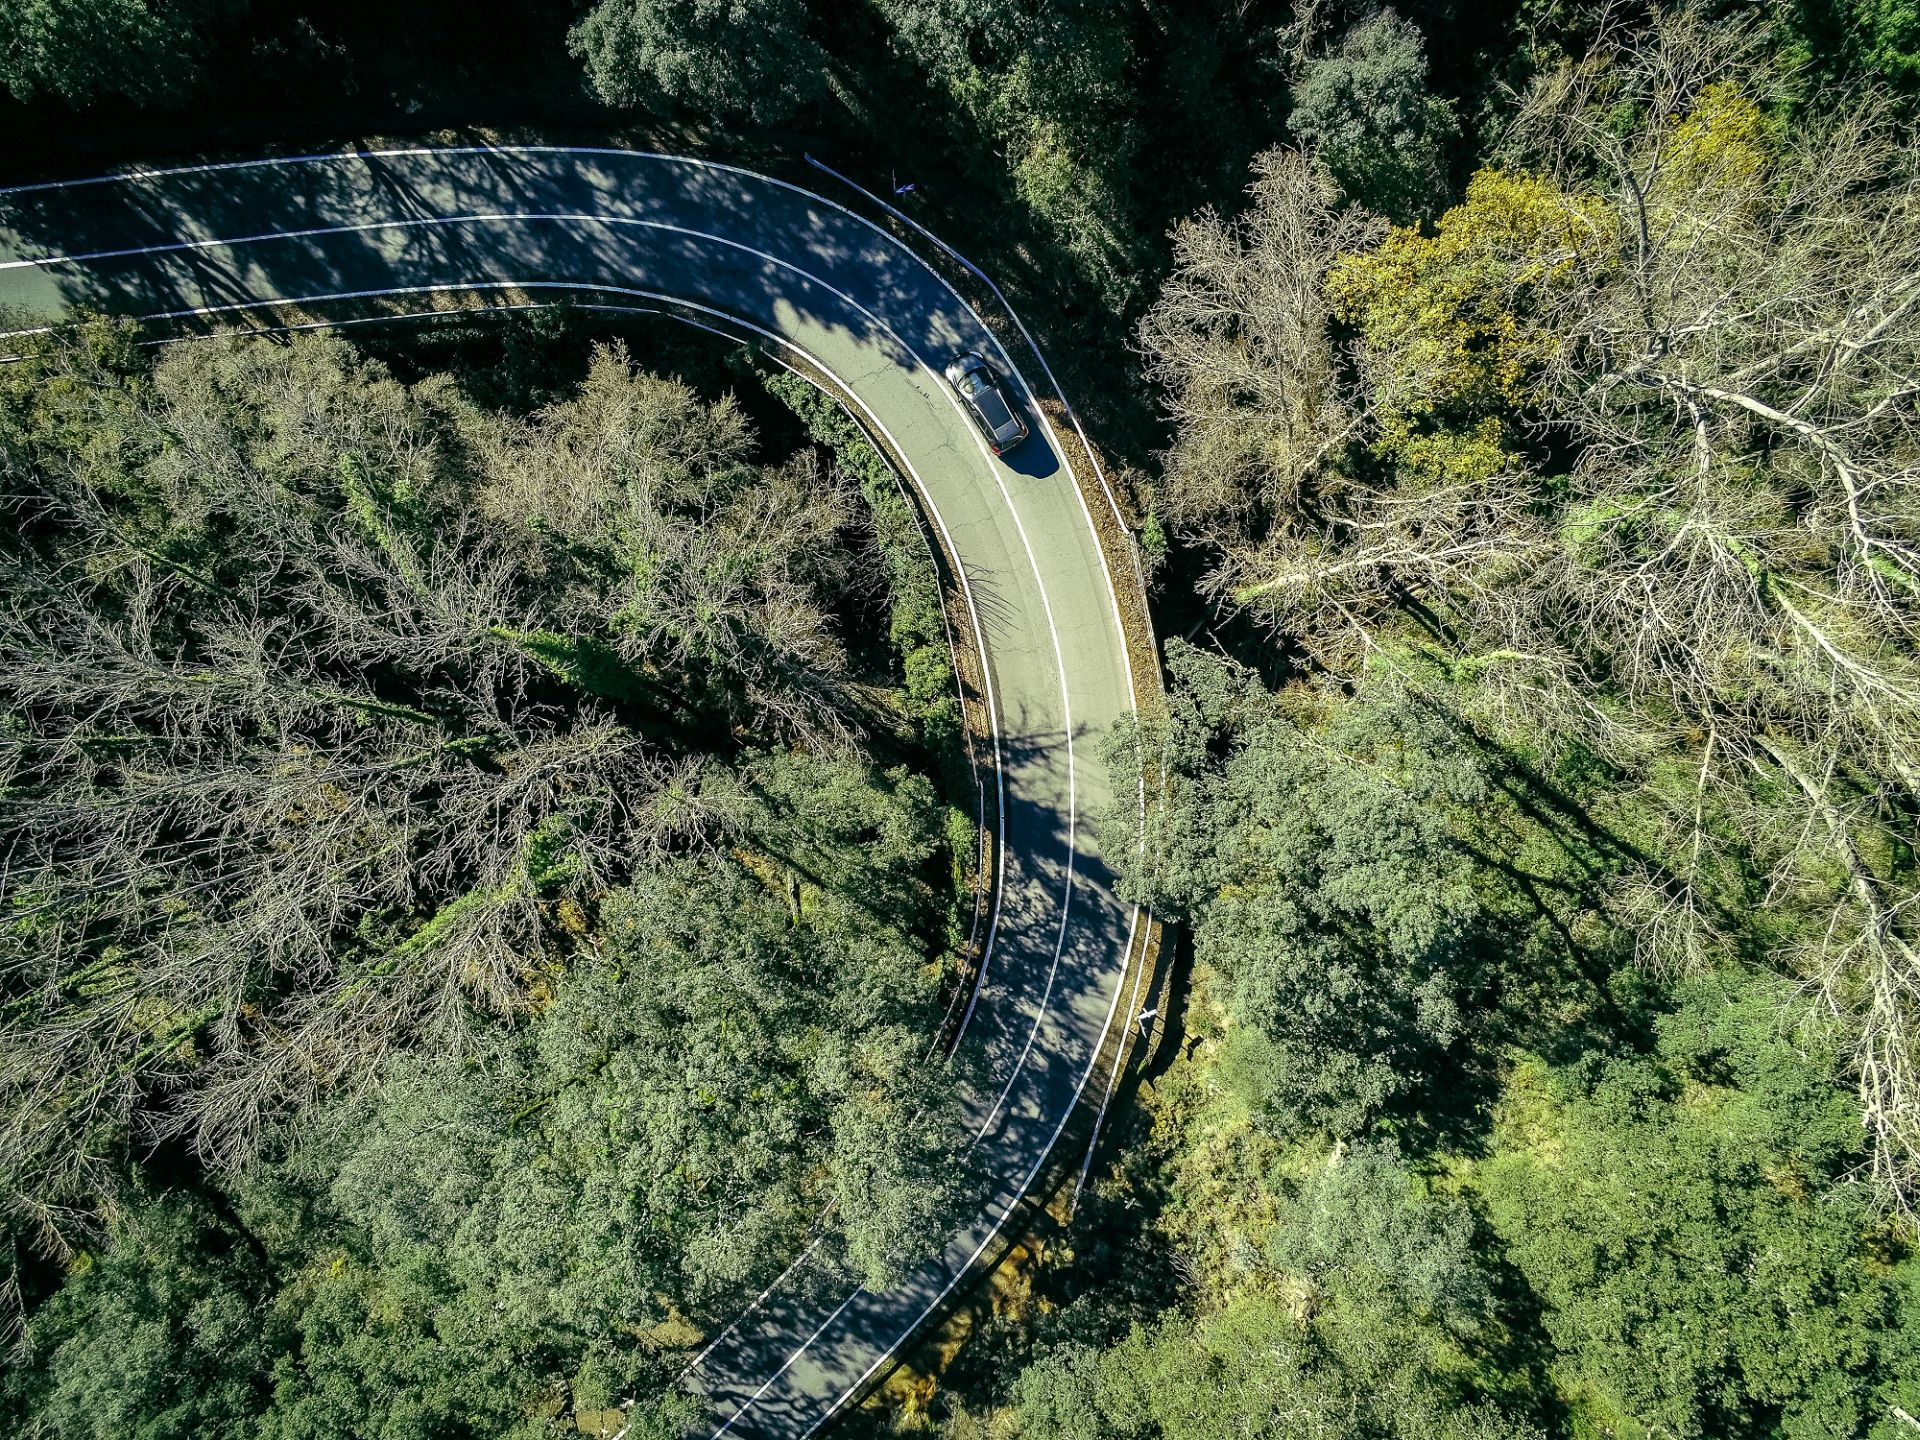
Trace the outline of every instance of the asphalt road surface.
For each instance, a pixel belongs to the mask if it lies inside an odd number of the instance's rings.
[[[750,172],[672,157],[545,147],[401,150],[199,167],[0,191],[0,333],[43,325],[83,306],[201,328],[266,302],[309,302],[317,312],[378,295],[440,309],[449,290],[645,306],[666,296],[745,325],[836,378],[890,440],[962,569],[991,676],[989,702],[1004,785],[1002,875],[985,973],[961,1046],[976,1078],[964,1096],[989,1197],[928,1262],[884,1294],[853,1288],[821,1258],[804,1258],[713,1345],[684,1380],[710,1407],[699,1434],[794,1440],[812,1434],[862,1389],[988,1248],[1060,1135],[1120,1002],[1125,953],[1139,916],[1119,901],[1088,824],[1112,793],[1097,753],[1100,736],[1134,704],[1118,609],[1093,527],[1061,446],[1018,378],[1011,388],[1035,433],[1002,462],[981,444],[938,372],[957,351],[974,347],[1017,372],[981,321],[937,275],[886,234],[823,198]]]

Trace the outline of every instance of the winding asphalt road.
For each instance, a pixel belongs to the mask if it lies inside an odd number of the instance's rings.
[[[383,296],[424,312],[446,307],[449,292],[646,307],[666,298],[753,332],[825,372],[888,438],[960,568],[988,665],[988,700],[1003,791],[1000,883],[984,975],[962,1042],[977,1077],[965,1099],[990,1197],[929,1262],[884,1294],[854,1288],[823,1261],[804,1258],[709,1348],[684,1379],[711,1407],[700,1434],[792,1440],[811,1435],[862,1389],[981,1257],[1049,1154],[1088,1079],[1119,1002],[1128,944],[1141,917],[1119,902],[1087,821],[1112,795],[1096,751],[1101,734],[1134,703],[1118,607],[1092,524],[1060,443],[1019,386],[1035,435],[1003,463],[983,448],[938,372],[955,351],[974,347],[1015,368],[977,315],[915,255],[876,227],[817,195],[749,172],[687,159],[625,152],[536,147],[392,150],[196,167],[0,191],[0,333],[15,334],[87,307],[203,328],[268,302],[299,302],[318,315]]]

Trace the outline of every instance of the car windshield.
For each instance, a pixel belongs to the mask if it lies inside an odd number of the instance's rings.
[[[964,395],[977,396],[990,388],[983,371],[974,370],[966,372],[960,379],[959,387]]]

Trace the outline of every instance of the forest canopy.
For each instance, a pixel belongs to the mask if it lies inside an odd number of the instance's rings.
[[[851,485],[811,446],[766,464],[745,413],[600,348],[573,393],[524,415],[480,408],[446,375],[405,383],[337,338],[221,340],[143,351],[128,330],[102,322],[51,338],[0,374],[0,451],[9,481],[0,821],[9,866],[0,1136],[17,1308],[47,1259],[72,1266],[73,1280],[26,1318],[6,1402],[46,1434],[87,1434],[137,1417],[144,1434],[358,1434],[399,1393],[417,1430],[525,1428],[538,1413],[601,1411],[654,1390],[675,1334],[781,1264],[822,1213],[853,1271],[882,1286],[930,1241],[952,1172],[941,1116],[952,1080],[923,1058],[938,1019],[956,831],[924,774],[868,759],[870,737],[911,740],[913,722],[879,701],[841,635],[880,594],[850,583],[874,540]]]
[[[1069,1222],[1042,1221],[1015,1268],[845,1430],[966,1440],[1899,1439],[1920,1411],[1920,9],[1909,1],[1001,0],[426,1],[406,36],[380,7],[215,0],[0,0],[0,74],[24,179],[127,160],[148,126],[176,151],[470,125],[714,154],[786,175],[821,155],[966,250],[1015,300],[1109,460],[1151,578],[1168,697],[1106,740],[1105,761],[1151,800],[1098,818],[1123,888],[1174,926],[1160,1051],[1128,1080]],[[884,1285],[937,1237],[958,1185],[936,1035],[973,849],[939,597],[914,519],[855,425],[802,381],[740,368],[681,377],[642,348],[572,346],[567,376],[523,387],[523,326],[492,369],[431,337],[182,343],[97,322],[2,368],[0,829],[9,923],[0,942],[0,1172],[10,1253],[0,1417],[28,1437],[680,1435],[671,1363],[822,1230],[847,1272]]]
[[[1542,68],[1444,204],[1430,194],[1450,114],[1426,89],[1419,35],[1386,13],[1363,17],[1298,72],[1290,141],[1257,154],[1242,207],[1199,212],[1172,232],[1172,272],[1138,323],[1135,345],[1171,419],[1170,443],[1142,487],[1204,599],[1204,639],[1168,641],[1171,711],[1116,736],[1111,753],[1156,796],[1142,846],[1124,808],[1110,820],[1132,892],[1192,926],[1191,1048],[1157,1084],[1135,1146],[1108,1185],[1106,1219],[1153,1211],[1118,1268],[1173,1246],[1179,1282],[1149,1298],[1118,1277],[1004,1337],[1026,1366],[954,1422],[1008,1435],[1899,1435],[1914,1416],[1920,1089],[1915,1089],[1920,711],[1919,155],[1902,101],[1869,83],[1815,98],[1791,16],[1770,30],[1691,6],[1596,27],[1577,61]]]

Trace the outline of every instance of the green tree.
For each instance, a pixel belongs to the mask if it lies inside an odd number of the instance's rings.
[[[1853,0],[1851,7],[1853,17],[1863,36],[1867,63],[1876,71],[1890,80],[1911,85],[1920,75],[1920,7],[1911,0]]]
[[[1005,149],[1016,192],[1114,308],[1122,308],[1134,292],[1145,260],[1127,176],[1145,138],[1135,110],[1133,8],[1126,0],[996,0],[981,6],[946,0],[879,0],[901,48]]]
[[[1535,1440],[1543,1433],[1524,1419],[1451,1393],[1446,1380],[1420,1374],[1392,1354],[1392,1337],[1383,1336],[1386,1365],[1355,1365],[1354,1357],[1336,1357],[1297,1316],[1271,1297],[1248,1295],[1197,1321],[1173,1314],[1151,1327],[1139,1327],[1105,1351],[1078,1344],[1057,1347],[1021,1373],[1013,1388],[1017,1433],[1025,1440],[1212,1440],[1222,1437],[1282,1437],[1286,1440],[1475,1440]]]
[[[142,106],[178,105],[197,85],[203,47],[200,31],[222,0],[0,0],[0,82],[20,101],[51,96],[77,108],[105,95],[117,95]],[[229,2],[223,7],[230,11],[245,6]]]
[[[1790,59],[1807,61],[1811,83],[1803,103],[1817,103],[1819,85],[1844,84],[1865,72],[1893,84],[1911,95],[1916,81],[1920,81],[1920,7],[1911,0],[1794,0],[1783,8],[1782,18]]]
[[[699,114],[767,123],[780,120],[824,92],[827,57],[810,35],[807,12],[800,0],[604,0],[571,31],[569,46],[584,61],[595,91],[610,104],[656,108],[676,104]]]
[[[265,1311],[275,1276],[244,1234],[189,1198],[169,1197],[132,1204],[114,1220],[102,1250],[80,1256],[66,1283],[28,1320],[23,1341],[24,1363],[9,1365],[0,1389],[15,1434],[43,1435],[48,1440],[98,1440],[135,1434],[159,1440],[250,1436],[253,1418],[265,1398],[271,1351],[264,1334]]]
[[[1893,1233],[1878,1229],[1871,1190],[1853,1181],[1861,1139],[1858,1112],[1833,1082],[1835,1035],[1785,1032],[1777,982],[1726,977],[1687,983],[1659,1028],[1656,1053],[1643,1057],[1593,1055],[1562,1070],[1526,1068],[1504,1111],[1501,1154],[1482,1168],[1478,1183],[1493,1229],[1542,1301],[1562,1392],[1600,1429],[1631,1423],[1650,1433],[1689,1437],[1742,1432],[1786,1436],[1858,1436],[1881,1424],[1895,1402],[1913,1409],[1920,1328],[1915,1263]]]
[[[458,1291],[434,1256],[416,1251],[378,1272],[338,1253],[297,1278],[277,1300],[284,1347],[274,1359],[272,1404],[259,1419],[257,1433],[272,1440],[323,1440],[327,1437],[371,1433],[399,1440],[430,1440],[442,1436],[513,1436],[528,1440],[542,1429],[525,1414],[541,1394],[515,1362],[517,1352],[536,1362],[543,1357],[529,1353],[531,1337],[497,1321],[483,1296]]]
[[[1490,1300],[1488,1282],[1476,1259],[1472,1216],[1458,1199],[1425,1193],[1391,1142],[1363,1142],[1313,1172],[1275,1229],[1268,1251],[1274,1263],[1324,1292],[1357,1305],[1418,1320],[1434,1320],[1464,1334],[1477,1329],[1487,1316]]]
[[[1317,734],[1283,711],[1248,672],[1175,641],[1166,653],[1176,688],[1168,727],[1120,732],[1112,750],[1119,767],[1143,767],[1165,803],[1152,817],[1145,851],[1121,838],[1113,854],[1150,856],[1128,876],[1131,892],[1194,917],[1196,958],[1220,976],[1226,1005],[1245,1028],[1231,1038],[1226,1074],[1278,1128],[1321,1127],[1351,1135],[1417,1079],[1430,1055],[1461,1035],[1460,991],[1470,975],[1469,941],[1483,910],[1468,865],[1449,842],[1446,806],[1471,807],[1484,797],[1484,782],[1441,731],[1426,722],[1423,746],[1412,742],[1422,719],[1416,711],[1361,707],[1341,713],[1328,734]]]
[[[1288,123],[1293,133],[1329,166],[1348,198],[1403,222],[1428,213],[1444,178],[1447,148],[1459,130],[1450,102],[1429,90],[1425,43],[1418,29],[1386,8],[1358,22],[1348,30],[1335,50],[1308,63],[1292,89],[1293,106]]]

